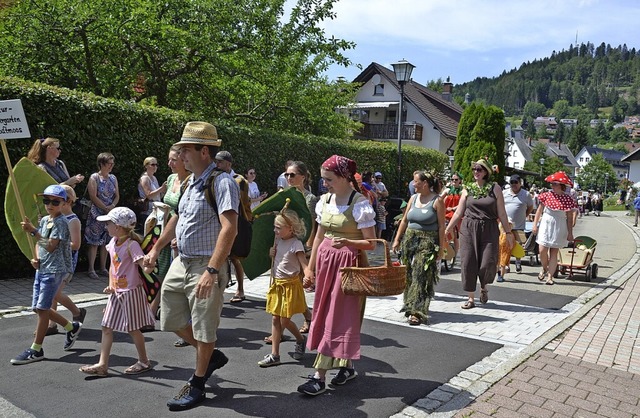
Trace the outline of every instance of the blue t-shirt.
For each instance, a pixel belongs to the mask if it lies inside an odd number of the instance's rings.
[[[640,210],[640,196],[639,196],[635,198],[633,203],[636,210]]]
[[[72,262],[70,234],[66,217],[62,215],[52,219],[48,215],[42,218],[39,225],[38,232],[42,238],[38,242],[39,272],[48,274],[57,273],[73,273]],[[45,249],[48,239],[58,239],[60,241],[55,251],[49,252]]]

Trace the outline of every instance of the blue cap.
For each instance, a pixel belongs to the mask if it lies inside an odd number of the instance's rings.
[[[55,184],[56,185],[51,185],[45,188],[44,192],[39,194],[39,196],[51,196],[58,197],[66,201],[67,199],[67,194],[65,190],[61,185]]]
[[[377,177],[375,178],[380,177],[380,178],[382,177],[382,173],[380,172],[375,172],[374,177]]]

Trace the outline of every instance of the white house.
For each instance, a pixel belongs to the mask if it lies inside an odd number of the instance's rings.
[[[621,160],[623,162],[629,162],[629,170],[628,179],[634,183],[639,182],[640,180],[640,147],[634,151],[624,156]]]
[[[522,170],[526,161],[531,161],[532,157],[532,150],[538,141],[532,140],[530,141],[521,137],[515,137],[507,141],[507,149],[508,155],[506,161],[507,166],[518,170]],[[557,157],[561,159],[566,167],[567,172],[572,179],[577,173],[576,171],[579,167],[574,156],[565,144],[549,143],[543,142],[546,147],[546,153],[547,157]]]
[[[625,154],[620,151],[603,149],[595,147],[587,146],[581,149],[576,156],[576,159],[581,170],[584,166],[588,164],[596,153],[602,155],[605,161],[612,165],[618,179],[628,178],[629,175],[630,163],[621,161]]]
[[[448,82],[444,83],[444,91],[441,95],[412,80],[405,84],[404,91],[402,145],[410,145],[439,150],[444,153],[451,152],[455,149],[458,125],[463,108],[452,100],[452,83]],[[392,70],[374,62],[352,81],[356,83],[362,83],[354,104],[348,107],[353,118],[363,123],[363,129],[354,135],[358,138],[395,142],[398,137],[398,116],[400,97],[400,87]]]

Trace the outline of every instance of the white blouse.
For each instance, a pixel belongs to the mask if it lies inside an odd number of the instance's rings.
[[[376,225],[376,212],[366,198],[364,198],[354,204],[352,212],[354,218],[357,224],[358,229],[361,229],[374,226]],[[316,206],[316,222],[320,225],[323,209],[334,215],[344,213],[349,207],[349,205],[336,205],[334,199],[330,202],[323,204],[325,198],[323,196]]]

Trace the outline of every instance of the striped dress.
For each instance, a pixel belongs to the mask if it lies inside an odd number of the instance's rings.
[[[109,273],[109,286],[115,290],[110,296],[107,303],[101,326],[117,331],[128,332],[138,330],[144,326],[155,324],[155,319],[149,306],[136,263],[145,255],[136,241],[128,239],[120,245],[116,245],[116,237],[112,239],[106,247],[111,257],[111,265]]]

